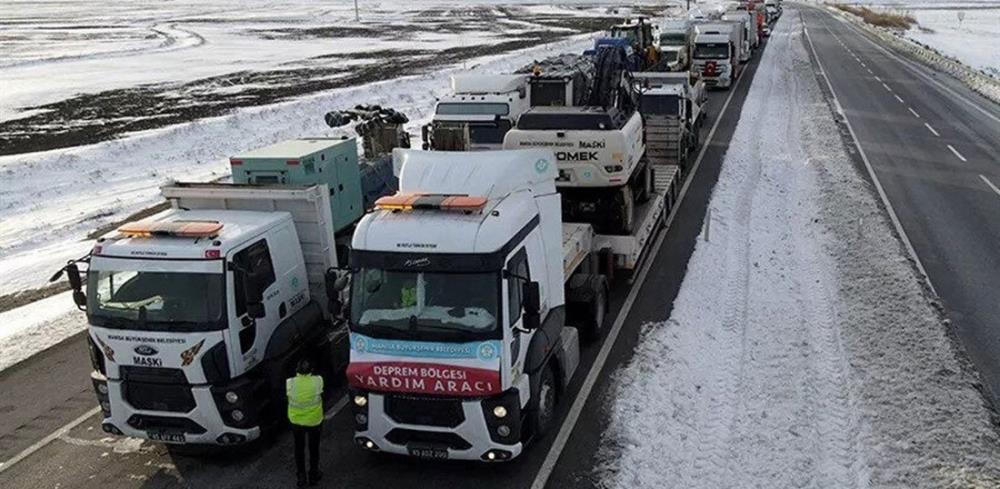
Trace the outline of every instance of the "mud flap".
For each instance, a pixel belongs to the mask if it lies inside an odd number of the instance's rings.
[[[555,353],[559,368],[560,376],[560,390],[564,391],[572,379],[579,364],[580,359],[579,340],[579,332],[575,327],[563,326],[561,333],[561,337],[560,346]]]

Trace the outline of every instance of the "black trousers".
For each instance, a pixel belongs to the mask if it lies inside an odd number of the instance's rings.
[[[292,424],[292,429],[294,440],[294,444],[297,474],[305,475],[305,448],[306,440],[308,437],[310,473],[309,474],[315,476],[318,472],[318,456],[322,425],[311,427],[300,426]]]

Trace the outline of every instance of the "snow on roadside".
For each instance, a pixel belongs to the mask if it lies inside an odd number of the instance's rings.
[[[86,328],[86,315],[74,307],[71,292],[65,292],[30,304],[4,312],[0,312],[0,363],[0,371],[24,360],[37,353],[53,346]]]
[[[712,196],[710,232],[703,229],[668,322],[647,325],[633,361],[617,372],[609,427],[604,436],[597,473],[601,486],[611,488],[660,487],[710,488],[763,487],[862,488],[875,487],[998,487],[1000,483],[1000,443],[972,372],[954,346],[866,183],[847,155],[804,48],[799,18],[785,14],[764,53]]]

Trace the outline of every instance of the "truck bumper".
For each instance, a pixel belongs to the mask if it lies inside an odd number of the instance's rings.
[[[473,460],[492,462],[508,461],[519,456],[523,448],[520,438],[520,405],[517,388],[495,398],[463,400],[451,399],[423,399],[412,397],[395,397],[374,393],[354,393],[351,400],[355,418],[355,443],[363,449],[425,458],[442,459]],[[412,411],[386,407],[391,403],[438,403],[426,411],[422,407]],[[502,419],[486,419],[500,403],[507,407],[507,415]],[[365,407],[358,406],[353,400],[359,394],[367,399]],[[501,438],[494,432],[502,425],[510,435]],[[409,417],[403,413],[421,412]],[[510,443],[499,442],[498,438]]]
[[[235,427],[226,425],[218,408],[212,386],[190,386],[190,392],[194,402],[194,408],[185,412],[138,409],[128,402],[125,395],[125,383],[120,380],[107,379],[95,371],[92,375],[92,381],[103,415],[102,428],[105,432],[166,443],[181,444],[233,445],[252,441],[260,437],[261,431],[259,425]],[[240,400],[234,406],[238,408],[255,402],[249,398]],[[233,409],[227,413],[232,417]]]

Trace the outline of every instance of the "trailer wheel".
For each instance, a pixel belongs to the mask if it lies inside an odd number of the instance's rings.
[[[555,375],[552,366],[548,365],[543,369],[537,394],[538,396],[535,409],[531,411],[528,419],[530,431],[535,438],[540,438],[545,436],[552,424],[555,414],[555,407],[557,400],[557,387]]]
[[[579,318],[580,333],[588,343],[598,340],[603,333],[608,301],[607,293],[608,289],[608,283],[606,277],[602,275],[598,275],[589,280],[588,286],[591,290],[589,292],[589,301],[580,304],[580,306],[586,306],[586,313]]]

